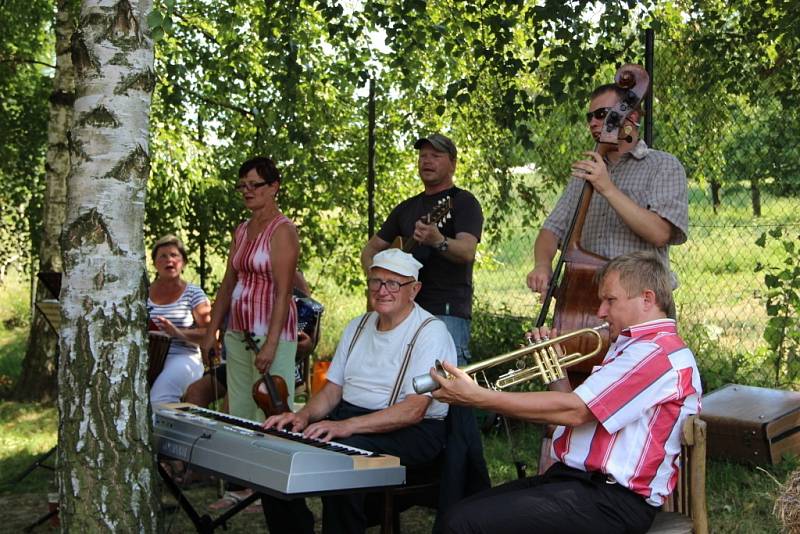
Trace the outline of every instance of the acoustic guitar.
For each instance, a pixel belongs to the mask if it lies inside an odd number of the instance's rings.
[[[447,196],[439,200],[434,206],[429,213],[420,218],[426,224],[434,224],[440,229],[443,227],[447,220],[451,218],[452,201],[451,197]],[[398,248],[409,254],[419,243],[413,237],[405,238],[402,236],[397,236],[392,243],[390,248]]]

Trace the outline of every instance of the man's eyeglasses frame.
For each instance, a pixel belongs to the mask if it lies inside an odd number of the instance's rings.
[[[611,109],[614,109],[611,107],[601,107],[591,111],[587,112],[585,115],[587,122],[591,122],[592,119],[604,120]]]
[[[384,285],[389,293],[395,293],[399,292],[400,288],[407,285],[412,284],[417,280],[412,280],[402,283],[395,280],[385,280],[378,278],[367,278],[367,285],[371,292],[372,291],[378,293]],[[376,285],[377,283],[377,287],[372,287]]]

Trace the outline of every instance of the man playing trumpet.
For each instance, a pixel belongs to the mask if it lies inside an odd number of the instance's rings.
[[[647,532],[660,505],[675,488],[681,429],[686,418],[700,409],[701,383],[694,356],[677,334],[674,320],[666,318],[672,302],[670,272],[653,252],[638,251],[615,258],[598,273],[600,306],[596,315],[608,323],[612,344],[601,365],[573,392],[501,392],[479,387],[470,376],[449,363],[443,363],[449,379],[430,372],[440,387],[432,396],[450,404],[469,405],[530,421],[557,425],[550,452],[555,462],[543,475],[517,480],[476,495],[459,503],[447,516],[447,533],[512,533],[519,532],[556,533]],[[536,330],[532,335],[538,342],[546,333]]]

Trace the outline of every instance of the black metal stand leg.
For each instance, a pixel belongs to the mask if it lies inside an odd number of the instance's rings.
[[[195,527],[196,531],[201,534],[213,534],[217,527],[226,526],[227,521],[258,499],[262,496],[258,493],[254,493],[237,503],[222,515],[213,520],[210,515],[206,514],[200,516],[174,481],[159,462],[158,465],[158,472],[169,490],[177,500],[179,505],[187,515]]]
[[[54,510],[50,511],[44,515],[39,518],[33,523],[24,528],[23,531],[27,533],[32,532],[35,528],[44,523],[54,516],[58,514],[58,507]]]
[[[14,483],[19,483],[24,479],[33,471],[37,468],[40,467],[54,471],[54,468],[51,466],[43,464],[48,458],[54,454],[57,449],[57,446],[54,446],[47,452],[41,455],[24,471],[17,477]]]

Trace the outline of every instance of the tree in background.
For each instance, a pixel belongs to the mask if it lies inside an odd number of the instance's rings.
[[[68,532],[157,532],[158,494],[150,432],[151,418],[146,380],[145,299],[143,234],[145,187],[149,172],[149,108],[154,81],[152,40],[145,18],[151,7],[148,1],[123,0],[113,3],[96,0],[83,0],[72,46],[75,83],[74,123],[70,133],[71,164],[66,218],[62,238],[64,273],[61,295],[62,319],[58,383],[59,427],[58,470],[61,527]]]
[[[239,162],[257,153],[276,158],[285,176],[281,204],[298,224],[302,241],[302,262],[316,261],[320,271],[346,285],[360,283],[357,251],[366,238],[367,84],[374,79],[377,103],[377,219],[418,187],[411,144],[419,134],[442,129],[456,140],[460,148],[459,183],[477,192],[487,213],[486,241],[499,234],[505,216],[516,207],[532,219],[543,209],[542,191],[558,188],[568,177],[565,167],[586,144],[579,113],[593,84],[607,80],[617,63],[642,58],[641,30],[649,24],[673,41],[659,41],[659,50],[670,48],[680,68],[665,78],[656,70],[656,146],[679,155],[695,179],[709,182],[717,202],[725,177],[721,163],[706,164],[732,117],[723,106],[740,95],[772,94],[783,102],[797,94],[797,28],[791,24],[791,5],[781,1],[728,3],[684,0],[668,3],[640,2],[634,11],[626,3],[493,1],[480,4],[459,1],[373,0],[357,3],[303,0],[208,2],[162,0],[148,19],[159,38],[153,108],[152,161],[144,238],[151,240],[166,232],[178,232],[196,255],[201,284],[213,291],[215,278],[209,258],[225,256],[233,226],[244,216],[231,188]],[[12,38],[3,40],[0,82],[5,89],[2,104],[12,109],[9,129],[14,137],[0,147],[0,170],[9,184],[0,191],[4,204],[15,208],[1,214],[0,239],[13,237],[0,251],[0,260],[38,252],[42,177],[31,180],[31,169],[40,169],[43,150],[44,85],[37,105],[34,101],[36,82],[17,79],[18,51],[49,38],[46,31],[29,31],[29,24],[50,18],[27,15],[41,0],[13,10],[14,0],[1,3]],[[511,167],[534,162],[537,172],[534,184],[509,171]],[[676,135],[664,135],[663,126],[682,124]],[[681,55],[683,49],[695,52],[694,64]],[[33,250],[23,246],[29,235]],[[683,87],[665,92],[669,84]]]
[[[28,273],[33,270],[33,260],[39,248],[44,174],[43,160],[47,138],[48,96],[52,90],[51,74],[52,70],[52,0],[8,0],[0,3],[0,18],[3,22],[0,34],[0,184],[0,206],[0,285],[9,267]]]
[[[666,124],[671,131],[656,130],[659,147],[682,156],[690,178],[710,185],[712,202],[716,210],[721,201],[721,189],[726,186],[739,187],[740,181],[749,182],[753,214],[759,217],[761,191],[767,178],[769,187],[780,196],[797,189],[792,137],[796,137],[796,112],[800,90],[800,30],[796,22],[796,2],[781,0],[723,2],[703,0],[678,0],[661,6],[654,14],[653,23],[664,42],[656,48],[665,51],[656,61],[662,81],[665,76],[677,81],[669,85],[670,90],[655,124]],[[779,118],[773,114],[776,105],[790,111]],[[766,121],[766,116],[773,116],[776,120]]]
[[[62,272],[60,237],[66,213],[66,180],[70,167],[70,160],[67,133],[71,124],[74,95],[74,76],[70,54],[70,46],[77,5],[75,0],[59,0],[56,7],[55,26],[56,67],[50,101],[47,149],[45,164],[45,189],[43,201],[44,210],[41,225],[42,236],[38,252],[39,272]],[[56,395],[56,359],[58,338],[41,313],[33,309],[27,347],[21,375],[15,386],[14,397],[20,400],[54,400]],[[42,284],[36,283],[35,301],[53,297]]]
[[[360,278],[356,252],[366,239],[367,83],[373,79],[377,90],[377,202],[378,220],[400,199],[419,188],[411,146],[418,135],[440,129],[450,134],[460,146],[459,183],[476,191],[492,214],[489,226],[501,224],[508,201],[516,196],[520,186],[507,169],[524,162],[522,147],[530,148],[536,139],[529,120],[544,117],[555,104],[585,88],[600,67],[633,50],[640,55],[636,32],[621,32],[634,15],[616,4],[607,6],[600,23],[586,16],[587,4],[537,6],[527,2],[490,2],[479,6],[466,2],[369,1],[355,7],[333,2],[294,0],[263,2],[253,0],[229,4],[184,3],[173,8],[166,1],[152,20],[165,31],[156,53],[159,76],[153,119],[166,127],[156,129],[157,146],[199,144],[190,159],[181,147],[181,165],[174,165],[172,151],[154,150],[152,191],[171,192],[172,209],[150,205],[147,220],[150,228],[175,227],[180,220],[191,249],[203,248],[194,236],[202,235],[218,253],[224,253],[233,221],[202,231],[196,222],[189,224],[190,206],[202,185],[217,205],[226,196],[238,163],[259,152],[275,158],[285,175],[282,205],[300,227],[304,262],[313,257],[337,266],[331,273],[341,282],[356,283]],[[539,191],[528,189],[525,194],[535,199]]]
[[[796,195],[800,192],[800,122],[800,113],[795,109],[785,109],[778,99],[770,101],[763,99],[755,105],[740,97],[737,108],[737,121],[740,125],[733,136],[729,133],[724,138],[722,149],[725,159],[725,173],[730,181],[745,181],[750,183],[752,212],[754,217],[761,217],[761,190],[767,187],[779,196]]]

